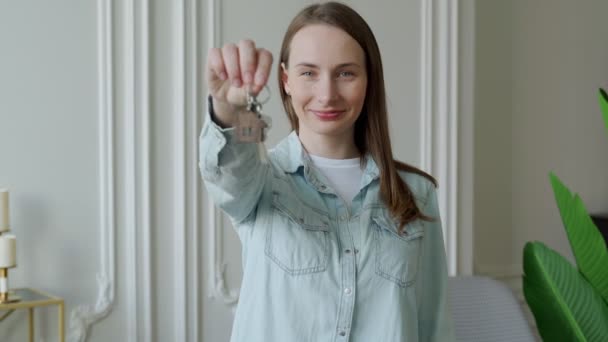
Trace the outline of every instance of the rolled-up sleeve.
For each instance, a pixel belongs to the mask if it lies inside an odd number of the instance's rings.
[[[204,124],[199,139],[199,167],[203,181],[210,197],[222,210],[236,222],[240,222],[254,212],[264,187],[269,169],[268,164],[262,163],[258,155],[258,149],[255,143],[240,143],[236,141],[234,128],[221,128],[213,120],[213,110],[211,98],[208,98],[208,108]]]
[[[422,244],[419,276],[416,281],[416,289],[418,302],[419,336],[419,341],[424,342],[455,341],[452,318],[448,302],[448,279],[445,248],[443,238],[442,226],[438,207],[436,191],[434,185],[429,183],[429,187],[423,209],[423,213],[436,219],[425,224],[425,233]]]

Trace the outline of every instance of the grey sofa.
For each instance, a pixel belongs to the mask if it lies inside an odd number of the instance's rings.
[[[529,324],[520,303],[512,292],[505,284],[488,277],[474,276],[449,277],[449,297],[457,341],[468,342],[532,342],[539,341]]]

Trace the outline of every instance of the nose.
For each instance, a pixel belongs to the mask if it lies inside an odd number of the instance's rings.
[[[320,78],[316,85],[316,96],[320,103],[326,104],[332,102],[338,98],[338,91],[336,81],[331,77],[326,76],[321,78]]]

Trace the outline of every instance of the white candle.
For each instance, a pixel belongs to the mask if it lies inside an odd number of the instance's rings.
[[[10,230],[9,223],[10,222],[9,215],[9,193],[7,189],[0,189],[0,232],[2,232]]]
[[[13,235],[4,234],[0,236],[0,268],[11,268],[16,266],[16,237]]]

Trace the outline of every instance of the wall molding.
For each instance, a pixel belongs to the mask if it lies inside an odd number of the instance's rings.
[[[433,82],[434,68],[433,57],[434,53],[433,34],[433,1],[421,1],[421,59],[421,73],[420,77],[421,83],[421,95],[420,102],[421,106],[420,121],[421,142],[420,147],[420,160],[421,168],[429,172],[433,171],[433,118],[434,105],[433,98]]]
[[[456,273],[462,275],[472,275],[474,266],[474,176],[475,164],[474,152],[475,148],[474,141],[474,120],[475,98],[474,94],[475,76],[475,2],[467,1],[458,2],[459,33],[458,52],[459,56],[458,96],[459,100],[458,107],[459,112],[458,125],[459,138],[458,161],[459,174],[458,179],[458,245],[458,263]]]
[[[149,135],[150,124],[149,109],[149,51],[148,47],[149,25],[148,0],[129,0],[122,3],[111,0],[97,0],[97,9],[99,126],[100,204],[100,234],[101,272],[97,275],[98,295],[96,306],[80,305],[71,312],[68,341],[86,341],[91,326],[109,315],[115,305],[116,257],[116,227],[115,208],[118,194],[123,198],[125,205],[126,275],[126,288],[128,327],[127,340],[152,340],[151,270],[150,237],[151,232],[150,215],[150,168]],[[117,161],[114,153],[117,149],[114,127],[124,127],[124,160]],[[121,170],[125,178],[124,188],[117,194],[116,170]],[[123,92],[123,102],[119,104],[112,94],[119,88]],[[113,13],[120,13],[122,22],[118,22]],[[123,70],[121,75],[115,74],[119,64]]]
[[[200,64],[202,60],[200,52],[199,36],[201,21],[200,2],[196,0],[186,0],[187,5],[184,14],[186,26],[186,40],[185,59],[186,65],[185,71],[186,89],[187,118],[185,130],[187,134],[186,152],[188,157],[186,161],[188,198],[186,202],[190,205],[187,213],[188,223],[187,228],[188,236],[187,240],[188,262],[186,270],[187,274],[187,314],[188,320],[187,341],[198,341],[202,338],[201,333],[200,295],[201,291],[199,279],[200,269],[201,249],[199,244],[201,228],[200,221],[200,203],[201,183],[198,168],[198,138],[202,125],[200,118],[201,103],[206,103],[201,96],[201,69]]]
[[[87,338],[90,326],[106,317],[111,311],[114,305],[115,293],[115,227],[116,223],[115,212],[115,199],[114,188],[115,184],[114,161],[114,130],[113,67],[114,69],[112,30],[113,17],[112,13],[113,9],[112,2],[105,0],[97,0],[97,40],[98,110],[98,130],[100,177],[98,185],[100,206],[99,220],[100,224],[100,270],[97,276],[98,293],[95,305],[81,305],[76,307],[71,311],[69,327],[67,333],[67,340],[73,342],[84,342]]]
[[[200,15],[197,0],[182,0],[173,2],[174,28],[172,40],[174,46],[172,59],[174,67],[173,72],[174,89],[173,98],[175,116],[174,137],[174,154],[175,158],[174,171],[174,225],[175,229],[174,252],[174,341],[198,341],[200,337],[200,313],[199,307],[200,293],[199,278],[200,240],[199,205],[200,184],[198,171],[198,133],[201,127],[199,116],[201,106],[199,64],[201,60],[199,50],[199,31]]]
[[[234,311],[238,302],[239,292],[239,288],[231,289],[227,284],[225,271],[227,266],[223,259],[223,234],[226,228],[224,224],[223,215],[222,211],[216,207],[212,200],[208,198],[206,202],[208,217],[206,224],[211,229],[207,241],[207,245],[210,275],[208,286],[208,297],[214,299],[220,300]],[[207,0],[207,10],[208,36],[207,38],[208,44],[207,48],[216,47],[222,43],[221,26],[221,17],[222,13],[220,0]]]
[[[173,269],[174,289],[174,298],[173,305],[174,315],[173,320],[175,341],[185,341],[187,332],[187,301],[186,297],[187,287],[187,257],[186,240],[187,233],[186,228],[187,217],[186,158],[186,145],[185,128],[187,117],[185,93],[186,89],[186,71],[185,52],[186,46],[185,37],[186,33],[185,20],[185,0],[173,1],[172,5],[174,28],[171,41],[174,45],[173,50],[172,63],[174,67],[172,71],[173,77],[174,131],[174,154],[175,158],[174,167],[174,198],[173,202],[174,222],[174,265]]]
[[[152,306],[151,299],[152,293],[150,201],[150,152],[149,63],[149,0],[127,0],[122,3],[124,25],[122,35],[124,44],[121,59],[124,75],[123,83],[124,101],[123,105],[124,143],[125,158],[124,163],[125,187],[124,199],[126,206],[125,216],[126,238],[127,293],[128,332],[129,340],[138,341],[152,341]]]
[[[460,229],[460,223],[470,224],[472,220],[472,207],[470,205],[458,207],[461,198],[471,201],[472,189],[459,186],[461,179],[461,169],[460,158],[462,151],[460,146],[459,125],[461,119],[460,108],[461,84],[459,76],[460,62],[460,9],[457,3],[449,0],[421,1],[422,20],[421,25],[421,140],[420,159],[422,168],[435,176],[439,183],[438,200],[443,225],[449,275],[472,272],[472,253],[467,253],[465,246],[472,246],[473,237],[471,229]],[[464,83],[464,87],[472,86],[472,83]],[[467,92],[466,96],[472,96],[472,92]],[[465,11],[473,8],[466,7]]]

